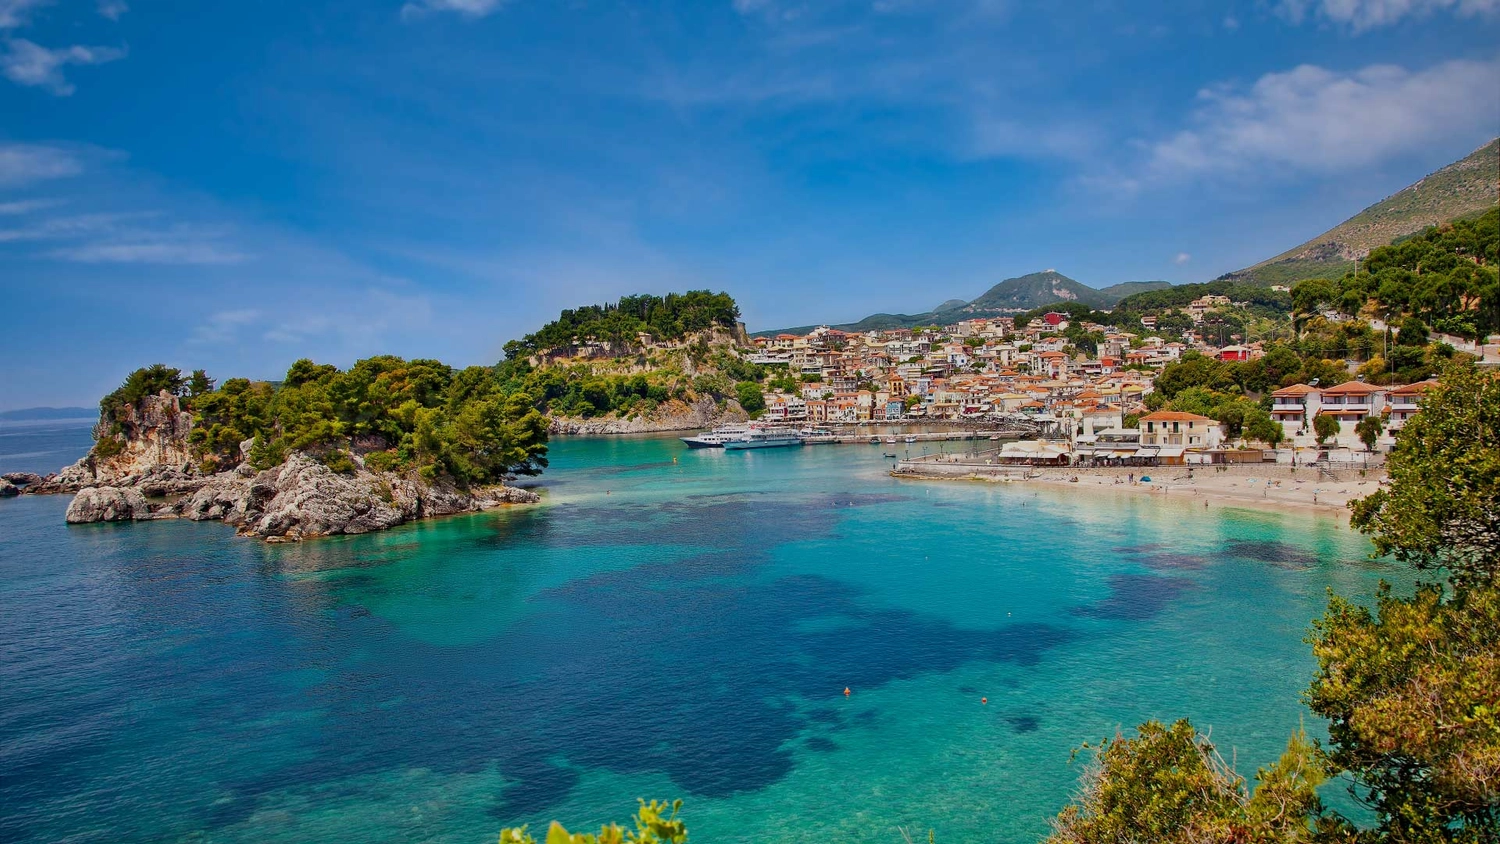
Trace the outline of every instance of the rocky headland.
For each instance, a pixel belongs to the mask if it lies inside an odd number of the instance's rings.
[[[690,403],[679,400],[668,401],[649,414],[624,418],[610,417],[589,418],[554,416],[549,419],[549,433],[555,435],[607,435],[699,430],[731,423],[748,421],[749,415],[735,402],[729,399],[722,404],[705,395]]]
[[[141,399],[116,417],[113,425],[96,427],[96,445],[87,456],[51,477],[17,473],[4,478],[9,488],[29,494],[75,493],[65,518],[70,524],[167,519],[218,520],[236,528],[238,534],[273,541],[292,541],[321,536],[368,533],[424,518],[487,510],[501,505],[538,502],[537,493],[502,485],[463,489],[449,483],[425,481],[418,473],[385,472],[369,469],[358,453],[352,454],[353,471],[336,471],[309,454],[294,451],[279,465],[258,471],[249,465],[250,441],[240,447],[245,460],[232,470],[209,474],[200,470],[191,441],[192,415],[181,409],[178,398],[165,391]]]

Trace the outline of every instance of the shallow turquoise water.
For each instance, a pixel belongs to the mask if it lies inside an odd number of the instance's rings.
[[[879,446],[827,446],[743,453],[686,451],[672,437],[557,441],[542,505],[414,525],[381,534],[274,547],[238,538],[220,524],[62,525],[62,497],[0,501],[0,839],[8,841],[493,841],[500,826],[557,817],[580,827],[628,814],[636,796],[683,797],[695,842],[900,841],[896,826],[931,828],[946,842],[1035,841],[1077,781],[1071,749],[1148,718],[1192,717],[1247,774],[1274,758],[1301,719],[1320,729],[1297,701],[1313,666],[1301,638],[1329,588],[1367,598],[1380,577],[1403,581],[1402,571],[1366,560],[1368,545],[1336,519],[1004,485],[924,484],[889,479]]]

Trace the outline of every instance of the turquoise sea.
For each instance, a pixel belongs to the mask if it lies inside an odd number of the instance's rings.
[[[1303,635],[1329,589],[1368,599],[1380,577],[1405,582],[1403,570],[1366,559],[1370,547],[1336,518],[1004,485],[894,481],[879,446],[826,446],[733,453],[685,450],[673,437],[556,440],[541,505],[425,523],[368,536],[272,546],[240,538],[216,522],[65,526],[63,496],[0,500],[0,839],[9,842],[493,842],[501,826],[558,818],[578,828],[629,815],[636,797],[682,797],[694,842],[900,842],[897,826],[936,830],[938,842],[1036,842],[1077,782],[1073,749],[1149,718],[1191,717],[1247,775],[1276,756],[1298,723],[1322,730],[1297,700],[1313,666]],[[11,439],[0,450],[0,470],[31,468],[3,455],[48,450]],[[47,455],[59,467],[79,453]]]

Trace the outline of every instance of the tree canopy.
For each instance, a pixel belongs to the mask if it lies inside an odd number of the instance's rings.
[[[1057,817],[1048,844],[1099,844],[1121,842],[1152,842],[1156,844],[1195,844],[1199,842],[1242,842],[1246,844],[1277,844],[1309,840],[1313,819],[1322,808],[1315,790],[1326,778],[1311,741],[1300,731],[1292,736],[1279,762],[1258,772],[1256,789],[1248,792],[1245,782],[1219,755],[1213,745],[1184,719],[1169,726],[1151,720],[1139,726],[1136,737],[1107,739],[1098,748],[1079,794]]]
[[[100,404],[107,419],[113,419],[123,406],[164,389],[184,397],[183,405],[195,415],[190,440],[208,471],[226,470],[242,462],[241,444],[250,440],[249,463],[259,469],[279,464],[291,451],[305,451],[339,470],[353,469],[355,456],[375,470],[417,470],[430,480],[445,478],[461,485],[494,483],[516,474],[537,474],[546,464],[547,423],[530,394],[506,384],[498,368],[472,367],[458,371],[438,361],[381,356],[362,360],[346,371],[304,359],[293,364],[280,384],[231,377],[217,387],[201,370],[186,378],[178,370],[158,364],[135,371]],[[97,444],[107,452],[113,439],[106,436]]]
[[[1467,359],[1453,361],[1421,399],[1421,409],[1400,431],[1387,465],[1391,485],[1353,503],[1352,525],[1370,535],[1377,549],[1421,569],[1446,568],[1455,581],[1493,580],[1500,571],[1500,381]]]
[[[1405,329],[1404,319],[1413,316],[1433,330],[1476,340],[1500,329],[1500,223],[1500,209],[1493,209],[1476,218],[1437,226],[1393,244],[1373,249],[1365,260],[1339,280],[1313,279],[1299,283],[1291,292],[1298,311],[1309,313],[1326,306],[1354,316],[1368,310]]]
[[[506,358],[517,360],[543,351],[589,340],[620,342],[634,342],[639,333],[646,332],[658,339],[673,340],[715,327],[734,328],[739,318],[739,306],[729,294],[697,290],[680,294],[670,293],[663,297],[645,294],[624,297],[616,302],[564,310],[558,318],[535,332],[505,345]]]

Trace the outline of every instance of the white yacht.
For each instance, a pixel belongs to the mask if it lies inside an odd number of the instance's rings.
[[[804,440],[796,432],[789,430],[784,430],[758,428],[752,430],[744,438],[726,441],[723,446],[726,450],[736,450],[796,446],[804,445]]]
[[[723,448],[728,441],[744,438],[751,433],[751,427],[744,424],[729,424],[692,436],[679,437],[690,448]]]

